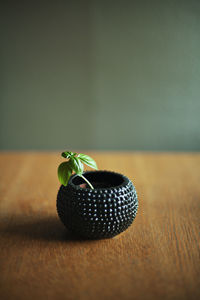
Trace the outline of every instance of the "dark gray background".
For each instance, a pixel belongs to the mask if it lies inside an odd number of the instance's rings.
[[[200,1],[124,1],[1,1],[1,51],[0,134],[1,149],[72,149],[180,150],[200,150]]]

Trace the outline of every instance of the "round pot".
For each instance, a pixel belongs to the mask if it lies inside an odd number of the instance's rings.
[[[57,211],[60,218],[63,223],[70,231],[79,236],[90,239],[110,238],[126,230],[132,223],[137,213],[138,203],[136,191],[131,181],[125,176],[118,173],[107,171],[88,171],[83,174],[92,184],[94,186],[94,190],[88,187],[83,179],[76,175],[72,175],[66,187],[61,184],[57,197]]]

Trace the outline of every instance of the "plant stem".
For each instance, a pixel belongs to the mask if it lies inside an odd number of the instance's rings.
[[[91,189],[95,189],[94,188],[90,182],[82,175],[78,175],[83,178],[90,187]]]

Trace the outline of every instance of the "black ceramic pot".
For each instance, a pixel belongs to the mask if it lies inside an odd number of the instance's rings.
[[[94,185],[94,190],[90,188],[84,188],[85,181],[77,175],[72,175],[67,186],[66,187],[62,185],[59,190],[57,198],[57,208],[58,214],[62,222],[70,231],[79,236],[89,239],[110,238],[126,230],[132,223],[137,213],[138,203],[136,191],[131,181],[125,176],[121,174],[107,171],[89,171],[84,173],[84,176]]]

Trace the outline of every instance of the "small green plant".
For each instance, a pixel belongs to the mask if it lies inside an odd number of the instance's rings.
[[[95,189],[94,188],[90,182],[83,176],[84,167],[83,163],[94,169],[98,170],[96,163],[90,156],[80,153],[80,154],[67,151],[66,152],[62,152],[61,156],[69,160],[66,162],[61,163],[58,168],[58,176],[60,183],[64,185],[65,186],[67,186],[69,179],[73,172],[74,172],[79,176],[84,179],[85,182],[89,185],[91,189]]]

